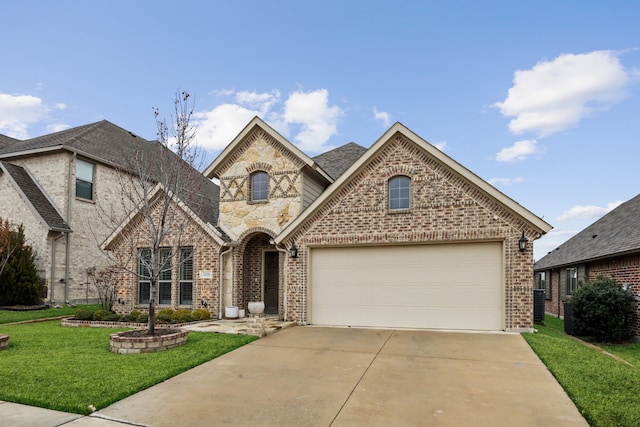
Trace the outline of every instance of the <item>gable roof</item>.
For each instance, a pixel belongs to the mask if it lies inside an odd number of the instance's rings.
[[[22,167],[2,161],[0,161],[0,170],[6,174],[13,185],[37,216],[39,216],[43,222],[51,231],[69,232],[73,231],[64,220],[61,214],[34,180],[28,172]]]
[[[349,143],[319,155],[312,159],[335,180],[341,176],[345,171],[367,151],[367,149],[354,142]]]
[[[218,173],[219,167],[232,155],[247,136],[257,127],[261,129],[279,142],[284,148],[288,150],[299,159],[308,167],[318,175],[328,182],[333,182],[332,177],[325,171],[313,160],[294,145],[287,140],[260,118],[256,116],[252,119],[234,139],[225,148],[211,164],[207,167],[203,173],[207,178],[219,178]]]
[[[9,159],[17,157],[38,155],[58,150],[65,150],[106,165],[132,172],[130,161],[138,157],[138,153],[142,152],[145,159],[151,164],[165,150],[170,153],[169,160],[177,165],[185,164],[181,158],[158,142],[144,139],[106,120],[97,122],[26,140],[15,140],[11,143],[4,145],[0,144],[0,159]],[[216,225],[218,216],[219,187],[194,168],[189,167],[185,169],[189,175],[187,179],[197,184],[192,187],[198,192],[184,199],[190,207],[203,221]],[[150,172],[161,172],[156,168],[150,168]]]
[[[640,194],[616,208],[568,240],[535,263],[534,269],[538,270],[552,268],[636,252],[640,252]]]
[[[232,240],[215,224],[206,222],[186,203],[177,196],[174,200],[179,208],[189,216],[192,220],[198,224],[200,228],[214,239],[218,243],[221,245]],[[111,250],[113,245],[122,235],[123,230],[127,229],[132,222],[140,213],[141,209],[134,209],[120,224],[118,228],[114,230],[104,241],[100,246],[105,250]],[[151,192],[148,198],[151,204],[165,191],[159,182]]]
[[[329,201],[333,194],[337,194],[347,183],[349,179],[353,176],[392,140],[393,135],[400,133],[426,151],[436,159],[468,180],[474,185],[495,199],[523,219],[541,234],[548,232],[552,227],[543,220],[504,194],[441,151],[433,146],[398,121],[391,127],[360,157],[298,217],[285,228],[282,233],[274,239],[276,243],[281,243],[302,226],[304,222]]]
[[[20,140],[4,135],[0,134],[0,149],[1,149],[9,145],[19,141]]]

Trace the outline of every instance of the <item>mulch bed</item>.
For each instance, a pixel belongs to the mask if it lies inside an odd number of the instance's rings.
[[[134,330],[128,331],[118,333],[119,336],[134,337],[144,337],[149,336],[147,329],[138,329]],[[176,329],[164,328],[157,328],[153,331],[155,332],[153,336],[162,336],[177,333]]]

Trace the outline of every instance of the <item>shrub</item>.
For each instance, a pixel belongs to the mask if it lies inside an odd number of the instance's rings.
[[[133,314],[133,311],[132,313],[126,314],[122,316],[122,321],[127,322],[136,323],[138,318],[138,316],[137,314]]]
[[[93,320],[98,321],[104,321],[110,314],[110,312],[106,310],[102,309],[98,309],[100,310],[96,310],[93,314]]]
[[[122,316],[114,312],[108,312],[108,314],[104,317],[104,321],[107,321],[118,322],[122,320]]]
[[[7,220],[0,219],[0,300],[3,305],[36,305],[40,303],[41,289],[41,280],[38,276],[35,261],[36,255],[31,246],[27,244],[23,226],[12,227]]]
[[[176,310],[173,314],[172,319],[174,323],[183,323],[190,322],[193,320],[191,311],[187,309],[178,309],[180,310]]]
[[[159,310],[156,314],[156,321],[160,323],[170,323],[173,321],[173,317],[175,310],[171,308],[166,308]]]
[[[572,295],[571,300],[575,328],[578,335],[589,336],[601,342],[621,342],[629,339],[632,334],[631,325],[634,313],[633,297],[619,286],[611,279],[600,277],[593,281],[587,282]]]
[[[77,309],[75,313],[74,318],[78,320],[93,320],[93,311],[85,309]]]
[[[208,310],[200,308],[201,309],[197,309],[190,313],[194,321],[205,320],[207,320],[211,318],[211,314]]]
[[[148,313],[141,313],[139,314],[138,315],[136,321],[139,323],[147,323],[148,321]]]

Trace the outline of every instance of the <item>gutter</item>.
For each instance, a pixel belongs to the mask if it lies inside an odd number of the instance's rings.
[[[227,250],[220,252],[219,257],[219,265],[218,263],[219,269],[219,305],[218,320],[223,318],[222,314],[223,298],[223,279],[224,275],[223,266],[223,256],[231,252],[234,246],[228,243],[223,243],[221,249],[227,246],[228,248]]]
[[[77,156],[78,155],[74,152],[69,163],[68,188],[67,220],[66,218],[67,226],[71,227],[71,222],[72,216],[71,214],[72,210],[73,182],[73,168]],[[68,303],[68,293],[69,271],[70,254],[71,250],[70,245],[70,234],[67,234],[66,244],[65,263],[65,285],[64,289],[65,303]]]

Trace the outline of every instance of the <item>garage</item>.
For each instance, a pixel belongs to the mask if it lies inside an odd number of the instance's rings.
[[[503,254],[501,241],[481,243],[468,243],[380,246],[312,248],[310,252],[310,323],[318,325],[446,329],[463,330],[503,330]]]

